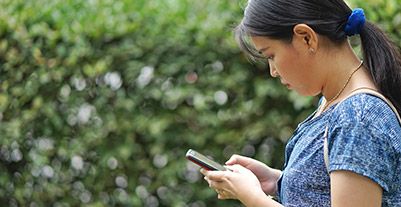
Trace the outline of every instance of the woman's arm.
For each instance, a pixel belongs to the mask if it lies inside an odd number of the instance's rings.
[[[340,170],[342,171],[335,171],[330,173],[331,185],[331,202],[333,207],[359,207],[377,207],[381,206],[382,200],[382,188],[377,183],[366,177],[349,171]]]
[[[284,206],[264,194],[262,196],[262,194],[260,195],[254,194],[253,197],[250,197],[245,200],[239,200],[247,207],[282,207]]]

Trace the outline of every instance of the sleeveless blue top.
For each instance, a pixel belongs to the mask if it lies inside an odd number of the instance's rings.
[[[332,106],[318,117],[313,118],[313,113],[306,120],[299,124],[293,135],[287,143],[285,151],[285,163],[282,175],[278,182],[279,201],[285,206],[303,206],[307,207],[318,206],[330,206],[330,178],[327,171],[345,170],[354,172],[369,178],[381,186],[383,190],[382,206],[401,206],[401,127],[395,114],[389,106],[381,99],[373,95],[360,93],[349,97],[337,106]],[[329,169],[325,167],[323,149],[325,126],[329,126],[328,137]]]

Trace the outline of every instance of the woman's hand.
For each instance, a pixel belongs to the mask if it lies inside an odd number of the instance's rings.
[[[205,176],[205,180],[209,183],[209,186],[215,190],[218,194],[218,199],[237,199],[246,204],[251,199],[255,197],[266,196],[261,187],[260,183],[258,179],[251,171],[240,165],[233,165],[227,167],[231,170],[223,171],[209,171],[202,169],[201,172]]]
[[[237,155],[233,155],[225,164],[230,166],[231,165],[236,165],[236,164],[240,165],[249,170],[256,176],[260,183],[261,187],[266,194],[271,195],[276,195],[277,190],[276,188],[276,184],[281,174],[281,171],[279,170],[268,167],[267,165],[261,162],[251,158],[243,156]]]

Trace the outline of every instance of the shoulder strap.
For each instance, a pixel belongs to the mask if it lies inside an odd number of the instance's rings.
[[[401,126],[401,118],[397,111],[395,107],[388,99],[378,92],[372,89],[366,88],[361,88],[355,90],[344,99],[340,102],[337,105],[337,106],[345,100],[350,97],[356,94],[363,93],[370,94],[375,96],[381,99],[387,103],[396,115]],[[324,160],[327,172],[329,169],[329,162],[328,143],[327,139],[328,131],[328,125],[326,125],[324,136],[324,150],[323,148],[324,156]]]

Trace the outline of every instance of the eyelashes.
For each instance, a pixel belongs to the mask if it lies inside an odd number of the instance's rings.
[[[274,59],[274,55],[265,55],[263,51],[257,51],[259,56],[263,58],[261,59],[272,60]]]
[[[264,59],[269,60],[273,60],[274,58],[274,56],[272,55],[264,55],[263,53],[259,53],[263,58]]]

